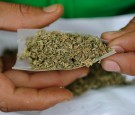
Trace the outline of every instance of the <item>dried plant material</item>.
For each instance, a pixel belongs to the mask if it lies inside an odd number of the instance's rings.
[[[95,64],[90,68],[90,72],[88,76],[84,78],[79,79],[74,82],[67,87],[70,90],[76,95],[80,95],[84,93],[86,91],[90,89],[97,89],[110,86],[126,85],[129,85],[134,84],[134,80],[130,82],[127,82],[125,78],[126,77],[123,77],[120,73],[108,72],[103,70],[100,64],[97,63]]]
[[[93,63],[94,63],[100,60],[100,57],[112,51],[112,49],[107,47],[106,44],[102,43],[98,38],[90,35],[84,35],[69,33],[64,33],[57,31],[50,31],[40,30],[33,36],[27,38],[25,43],[26,47],[23,52],[23,53],[19,55],[19,59],[24,60],[28,60],[33,70],[68,70],[77,68],[85,66],[89,67],[93,65]]]
[[[11,49],[5,49],[2,54],[2,58],[3,64],[4,65],[3,68],[3,72],[7,71],[8,70],[12,69],[12,67],[15,63],[16,62],[16,58],[17,50],[13,48],[14,49],[9,48]]]

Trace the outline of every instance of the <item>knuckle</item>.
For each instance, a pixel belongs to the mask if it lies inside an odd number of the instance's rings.
[[[18,5],[16,4],[10,4],[10,7],[13,9],[18,9]]]
[[[30,6],[21,4],[19,4],[18,7],[20,14],[22,14],[24,16],[25,15],[29,15],[30,13]]]
[[[56,74],[57,78],[57,85],[60,86],[65,86],[66,84],[66,83],[63,79],[62,74],[61,76],[61,71],[57,71],[57,76]]]
[[[30,6],[22,4],[12,4],[10,5],[11,9],[15,9],[14,10],[17,14],[21,14],[22,16],[27,15],[29,15],[31,8]]]
[[[0,110],[3,112],[8,112],[8,107],[6,101],[0,101]]]
[[[108,34],[109,33],[105,32],[101,34],[101,38],[108,38]]]

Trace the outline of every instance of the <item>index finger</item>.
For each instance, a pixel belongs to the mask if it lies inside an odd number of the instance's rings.
[[[128,33],[122,36],[117,38],[117,39],[112,40],[109,44],[109,46],[115,49],[117,50],[115,51],[120,50],[122,51],[120,52],[125,52],[123,51],[127,52],[131,51],[135,51],[135,31]]]
[[[55,71],[39,72],[30,74],[26,72],[22,71],[16,71],[14,70],[8,71],[4,73],[15,85],[15,86],[20,87],[26,87],[37,88],[41,88],[53,86],[66,86],[72,82],[79,78],[84,77],[88,74],[89,69],[86,67],[82,67],[82,68],[71,70]]]

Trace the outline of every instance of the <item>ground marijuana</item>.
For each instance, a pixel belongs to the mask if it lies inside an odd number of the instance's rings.
[[[119,73],[109,72],[106,71],[102,69],[101,65],[98,63],[94,64],[91,68],[90,66],[90,72],[87,77],[79,79],[74,82],[67,87],[70,90],[75,94],[73,95],[79,95],[90,89],[97,89],[109,86],[128,85],[135,84],[135,80],[131,81],[132,82],[127,82],[125,77]]]
[[[65,33],[57,31],[50,31],[40,30],[33,36],[27,38],[26,41],[26,47],[23,53],[20,55],[20,59],[28,59],[28,60],[31,65],[32,69],[39,70],[58,70],[71,69],[78,68],[83,66],[87,66],[88,67],[93,65],[93,64],[97,59],[98,58],[112,50],[113,49],[109,48],[96,37],[89,35],[84,35],[69,33]]]

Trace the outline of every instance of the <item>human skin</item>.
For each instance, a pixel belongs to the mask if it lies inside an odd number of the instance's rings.
[[[80,68],[75,70],[67,71],[58,71],[44,72],[30,73],[23,71],[7,70],[0,74],[0,86],[1,84],[0,93],[0,110],[4,111],[37,110],[43,110],[48,108],[58,103],[72,98],[72,93],[64,88],[60,88],[60,86],[65,86],[69,84],[79,78],[85,76],[88,72],[88,68]],[[60,5],[54,5],[48,8],[36,8],[24,5],[20,5],[0,2],[0,30],[6,30],[15,31],[20,28],[40,28],[46,26],[50,24],[56,20],[62,15],[63,11],[63,7]],[[132,19],[129,24],[120,31],[112,32],[106,32],[102,34],[102,38],[108,41],[109,43],[108,45],[116,50],[118,53],[103,60],[102,61],[102,66],[105,70],[109,71],[113,71],[127,74],[131,75],[135,75],[135,64],[134,66],[135,58],[135,53],[134,55],[135,47],[135,28],[135,19]],[[6,66],[6,63],[3,64]]]
[[[7,112],[12,111],[22,111],[39,110],[43,110],[48,108],[58,103],[71,99],[73,95],[72,94],[69,90],[65,89],[64,86],[66,86],[77,79],[86,76],[88,72],[88,68],[85,67],[73,70],[65,71],[58,71],[38,72],[32,73],[24,71],[18,71],[9,69],[12,68],[6,66],[6,61],[4,61],[5,70],[1,73],[0,74],[0,110],[3,111]],[[56,20],[62,15],[63,11],[63,7],[60,5],[55,5],[45,8],[37,8],[24,5],[6,3],[2,2],[0,2],[0,29],[3,30],[15,31],[20,28],[41,28],[47,26]],[[9,64],[10,62],[7,64],[11,66],[13,64]],[[10,61],[10,59],[7,61],[7,62]],[[63,86],[63,88],[60,87]]]
[[[118,53],[103,60],[102,61],[102,66],[106,71],[110,71],[119,72],[121,73],[135,76],[135,16],[126,26],[119,31],[107,32],[103,33],[101,37],[105,40],[109,42],[108,46],[114,48]]]

